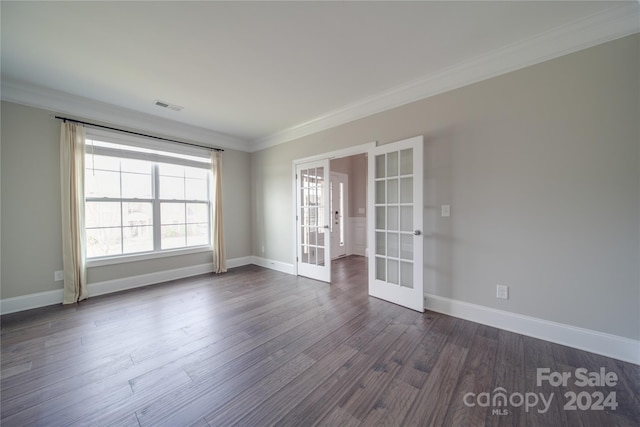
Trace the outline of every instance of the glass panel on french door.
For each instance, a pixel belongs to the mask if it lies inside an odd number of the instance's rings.
[[[315,265],[324,265],[324,228],[326,221],[324,213],[324,188],[325,172],[323,167],[304,169],[300,171],[300,224],[301,240],[300,242],[302,255],[301,260],[302,263]]]
[[[375,235],[375,278],[388,284],[413,289],[414,248],[413,199],[413,148],[375,156],[375,184],[374,199],[375,209],[374,213]]]

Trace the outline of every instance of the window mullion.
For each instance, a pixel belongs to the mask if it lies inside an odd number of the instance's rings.
[[[160,210],[159,193],[160,189],[159,178],[159,165],[155,162],[152,167],[153,175],[153,186],[152,190],[153,194],[153,219],[154,251],[161,251],[161,219]]]
[[[207,192],[208,190],[207,197],[208,202],[207,204],[209,209],[208,224],[208,239],[209,245],[213,245],[212,236],[212,231],[213,223],[212,225],[213,205],[214,202],[211,197],[212,193],[212,175],[211,170],[207,175]]]
[[[119,175],[120,192],[119,196],[120,212],[120,247],[121,245],[120,252],[122,254],[124,254],[124,226],[123,203],[122,199],[123,195],[123,185],[122,168],[122,164],[123,163],[119,162]]]

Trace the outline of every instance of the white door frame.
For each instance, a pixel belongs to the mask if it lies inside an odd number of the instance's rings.
[[[341,158],[359,154],[367,154],[376,147],[377,143],[375,142],[370,142],[368,143],[362,144],[342,149],[294,160],[292,166],[292,196],[293,206],[292,210],[293,214],[292,218],[293,244],[292,248],[293,254],[294,275],[299,275],[298,268],[298,263],[296,260],[298,243],[297,232],[296,211],[298,192],[296,186],[296,171],[298,164],[306,163],[317,160]]]

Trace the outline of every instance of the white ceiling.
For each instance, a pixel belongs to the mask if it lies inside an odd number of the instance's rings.
[[[394,2],[1,2],[1,63],[3,99],[21,101],[18,89],[45,92],[59,100],[66,98],[86,107],[91,104],[86,98],[100,102],[103,112],[108,105],[131,110],[152,121],[154,115],[177,127],[188,125],[205,133],[229,135],[223,144],[250,150],[269,145],[475,81],[638,31],[636,2],[587,1],[549,2]],[[153,104],[157,99],[185,107],[181,112],[162,109]],[[67,112],[80,114],[79,108],[68,107]]]

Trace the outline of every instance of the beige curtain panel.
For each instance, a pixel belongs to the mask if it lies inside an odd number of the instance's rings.
[[[64,291],[63,304],[70,304],[75,303],[88,297],[86,274],[84,212],[84,170],[85,148],[85,132],[83,127],[75,124],[63,122],[61,126],[60,149],[62,228],[64,283]]]
[[[215,273],[222,273],[227,271],[226,264],[226,257],[223,227],[222,196],[222,185],[221,181],[222,167],[222,156],[220,151],[211,151],[212,184],[211,187],[212,192],[211,197],[212,214],[211,238],[213,249],[213,264]]]

